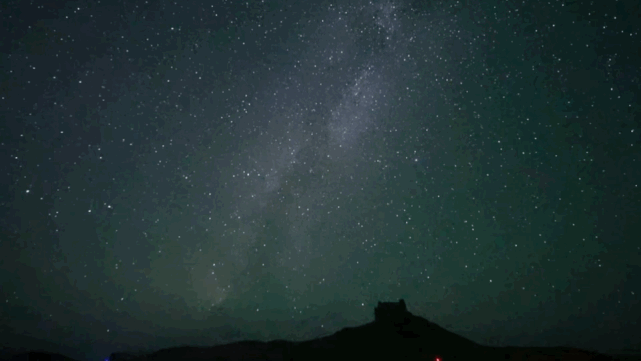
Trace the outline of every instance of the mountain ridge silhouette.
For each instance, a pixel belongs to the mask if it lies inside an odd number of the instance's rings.
[[[375,311],[375,320],[358,326],[344,328],[330,335],[304,341],[289,341],[280,339],[269,341],[259,341],[245,340],[214,346],[186,346],[171,347],[148,353],[136,352],[115,352],[110,355],[108,361],[151,361],[190,360],[311,360],[427,360],[438,361],[461,360],[553,360],[569,361],[641,360],[640,355],[614,357],[610,355],[568,347],[502,347],[482,345],[450,331],[422,317],[413,315],[406,310],[404,300],[397,302],[380,302]],[[40,353],[13,355],[12,360],[34,360],[45,361],[62,360],[69,361],[73,359],[53,354],[48,358],[46,354]]]

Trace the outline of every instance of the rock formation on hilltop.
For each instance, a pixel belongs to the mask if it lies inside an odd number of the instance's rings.
[[[332,334],[304,341],[275,340],[266,342],[249,340],[208,347],[182,346],[163,349],[154,352],[112,353],[108,361],[163,361],[186,360],[229,360],[305,361],[378,360],[434,360],[453,361],[486,360],[549,360],[572,361],[613,361],[612,357],[594,352],[564,347],[496,347],[484,346],[441,327],[437,324],[409,312],[404,300],[400,298],[399,302],[379,302],[374,311],[375,320],[365,324],[344,328]],[[24,360],[55,361],[74,361],[59,355],[31,352],[0,360],[20,361]],[[623,357],[617,360],[628,360]]]
[[[408,323],[407,322],[408,317],[412,315],[407,309],[404,299],[400,299],[399,302],[381,302],[379,301],[374,313],[375,313],[375,322],[381,324],[392,324],[396,325]]]

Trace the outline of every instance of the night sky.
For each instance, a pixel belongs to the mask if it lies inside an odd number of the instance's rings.
[[[124,349],[157,349],[181,344],[204,345],[244,339],[309,339],[372,321],[375,303],[405,298],[409,311],[482,344],[523,346],[566,345],[605,352],[640,347],[641,239],[640,34],[638,1],[418,1],[401,0],[281,1],[12,1],[2,1],[0,121],[0,281],[0,338],[7,345],[26,335],[73,347],[76,358],[97,360]]]

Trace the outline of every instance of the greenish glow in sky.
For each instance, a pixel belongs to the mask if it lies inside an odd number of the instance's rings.
[[[639,185],[640,179],[638,34],[631,0],[607,4],[514,4],[494,1],[462,2],[356,1],[336,2],[250,2],[210,5],[191,2],[117,5],[89,3],[54,8],[15,3],[2,17],[11,27],[10,42],[3,44],[0,141],[3,181],[0,254],[2,338],[15,345],[26,335],[73,347],[76,358],[98,359],[120,349],[154,349],[180,344],[208,344],[243,339],[309,339],[372,320],[376,302],[405,298],[409,311],[480,343],[512,345],[565,345],[607,351],[638,347],[640,252]]]

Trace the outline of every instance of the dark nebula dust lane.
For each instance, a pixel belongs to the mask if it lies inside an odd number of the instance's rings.
[[[207,345],[241,340],[310,339],[370,321],[377,301],[406,299],[408,310],[481,344],[523,346],[570,346],[605,352],[639,348],[640,218],[638,214],[641,178],[639,129],[638,6],[634,1],[515,4],[503,1],[251,1],[239,2],[73,2],[59,3],[8,1],[2,7],[0,121],[0,222],[1,336],[4,346],[29,345],[32,339],[69,347],[69,356],[84,360],[103,358],[117,350],[152,349],[184,344]]]

